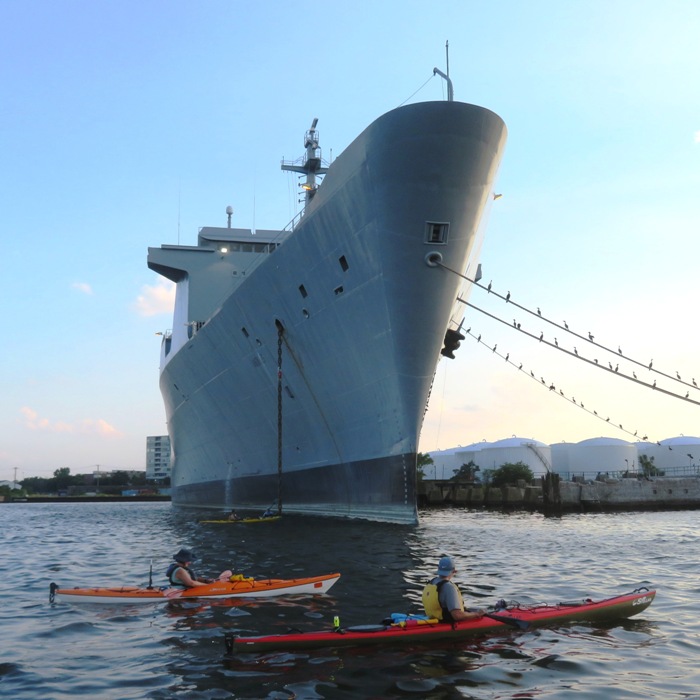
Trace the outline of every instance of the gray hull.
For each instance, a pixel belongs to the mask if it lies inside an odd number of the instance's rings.
[[[280,496],[284,511],[405,523],[416,523],[416,453],[421,426],[446,329],[455,326],[458,293],[466,294],[462,279],[445,268],[475,276],[482,213],[489,199],[505,139],[505,126],[498,116],[480,107],[452,102],[410,104],[377,119],[335,160],[297,227],[254,268],[221,271],[225,256],[218,251],[170,246],[149,250],[149,266],[177,282],[176,319],[162,356],[160,386],[164,398],[173,451],[173,503],[201,507],[267,507]],[[282,409],[279,413],[278,373],[279,331],[282,327]],[[186,324],[197,329],[178,341],[177,328]],[[279,476],[278,430],[282,431],[281,480]],[[235,289],[226,292],[232,274],[236,279]],[[200,291],[209,286],[215,291],[208,296]]]

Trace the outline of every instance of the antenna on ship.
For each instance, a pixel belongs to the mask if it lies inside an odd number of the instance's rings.
[[[227,221],[227,226],[230,230],[231,227],[231,223],[233,211],[233,207],[229,205],[229,206],[226,207]]]
[[[449,43],[450,42],[446,41],[446,67],[447,73],[445,73],[436,67],[434,69],[433,74],[437,74],[446,80],[448,89],[448,101],[454,101],[453,85],[451,80],[449,76]]]

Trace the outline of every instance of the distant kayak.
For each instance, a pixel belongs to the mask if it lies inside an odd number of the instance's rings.
[[[248,518],[243,518],[236,520],[221,519],[217,520],[216,519],[208,520],[200,520],[199,523],[216,524],[248,524],[266,522],[270,522],[280,520],[282,516],[277,515],[275,516]]]
[[[641,588],[630,593],[596,601],[589,599],[576,602],[530,605],[508,604],[504,608],[497,607],[482,618],[452,623],[447,623],[415,616],[393,616],[392,620],[378,625],[364,625],[344,628],[340,627],[321,631],[242,637],[231,634],[225,635],[226,655],[230,657],[236,653],[336,647],[375,644],[418,644],[436,641],[450,641],[479,636],[485,636],[502,633],[510,628],[525,629],[576,621],[591,622],[628,618],[645,610],[653,601],[657,591]]]
[[[340,577],[339,572],[320,576],[290,579],[256,579],[239,576],[232,580],[218,580],[212,583],[187,589],[175,587],[142,587],[126,586],[82,588],[62,588],[54,583],[50,583],[50,601],[59,600],[76,603],[139,603],[162,602],[187,599],[255,598],[305,594],[325,594]]]

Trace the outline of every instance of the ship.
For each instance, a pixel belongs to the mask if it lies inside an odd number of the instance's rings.
[[[454,100],[449,79],[448,100],[407,103],[377,118],[329,164],[322,156],[316,118],[304,135],[304,153],[296,162],[282,161],[282,169],[296,173],[305,195],[302,210],[281,230],[232,228],[230,206],[226,226],[200,228],[196,246],[166,244],[148,249],[148,267],[176,284],[172,329],[162,334],[160,381],[172,451],[171,499],[175,506],[210,509],[256,509],[271,506],[285,513],[408,524],[417,524],[416,478],[419,438],[438,362],[452,359],[463,335],[464,302],[480,273],[479,258],[485,220],[506,139],[504,120],[488,109]]]

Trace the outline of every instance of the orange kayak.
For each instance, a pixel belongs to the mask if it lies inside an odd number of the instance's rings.
[[[292,595],[325,594],[340,577],[339,572],[320,576],[291,579],[257,579],[241,577],[236,580],[218,580],[212,583],[188,589],[173,587],[151,587],[147,588],[131,586],[98,587],[88,588],[62,588],[56,583],[50,583],[50,603],[59,600],[77,603],[144,603],[191,599],[253,598]]]

